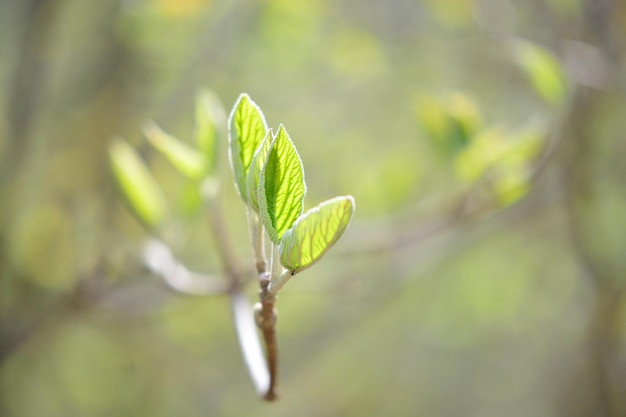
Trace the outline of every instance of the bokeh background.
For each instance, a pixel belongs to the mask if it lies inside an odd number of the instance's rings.
[[[420,416],[626,416],[626,307],[622,293],[626,282],[626,73],[622,64],[626,41],[626,3],[614,0],[133,0],[3,0],[0,9],[0,415],[8,417],[44,416]],[[171,213],[166,242],[191,270],[217,271],[220,263],[193,186],[148,144],[140,128],[149,119],[191,145],[196,93],[205,87],[216,92],[228,112],[240,92],[247,91],[262,108],[271,126],[285,124],[304,161],[308,190],[306,208],[339,194],[353,194],[358,208],[349,231],[325,259],[290,282],[278,299],[281,400],[270,405],[257,398],[239,353],[226,297],[193,298],[174,294],[141,264],[140,250],[149,234],[118,196],[106,153],[112,138],[124,138],[140,153],[163,189]],[[253,270],[243,205],[234,191],[223,135],[220,150],[222,184],[220,198],[242,270]]]

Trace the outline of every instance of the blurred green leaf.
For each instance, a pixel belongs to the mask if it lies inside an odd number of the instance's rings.
[[[495,175],[494,192],[500,203],[505,206],[509,205],[517,201],[527,194],[530,189],[531,183],[532,166],[535,159],[543,148],[545,136],[545,127],[540,125],[533,124],[517,132],[512,133],[505,149],[495,165]]]
[[[510,139],[500,158],[500,164],[513,165],[530,165],[541,151],[545,143],[546,131],[545,126],[533,124],[525,127],[519,131],[510,133]]]
[[[519,40],[514,42],[513,47],[513,53],[515,58],[518,63],[525,71],[528,78],[538,95],[549,104],[557,105],[562,103],[566,96],[566,83],[564,71],[555,55],[545,48],[527,41]]]
[[[229,153],[232,170],[233,170],[238,191],[244,202],[248,203],[247,186],[247,174],[255,152],[258,148],[265,137],[268,129],[263,113],[257,105],[250,98],[247,94],[243,93],[239,97],[233,108],[229,118]]]
[[[172,164],[176,168],[189,179],[196,181],[200,180],[204,175],[206,171],[206,167],[205,160],[199,152],[172,136],[166,133],[153,122],[150,122],[144,126],[144,133],[152,145],[168,159]]]
[[[200,188],[194,183],[188,182],[182,186],[176,197],[177,201],[177,209],[184,216],[190,217],[196,214],[201,208],[203,204],[203,200]]]
[[[257,212],[259,212],[258,194],[258,190],[261,172],[263,169],[272,143],[273,133],[271,129],[269,129],[265,138],[255,153],[247,175],[247,183],[248,203],[251,208]]]
[[[476,133],[482,126],[482,121],[479,109],[473,101],[462,93],[454,93],[443,99],[439,99],[432,97],[425,97],[419,98],[416,104],[416,109],[418,120],[426,132],[444,154],[448,155],[458,153],[468,145]]]
[[[458,155],[454,162],[457,175],[463,180],[470,183],[475,183],[488,176],[491,189],[498,201],[504,205],[512,204],[526,194],[530,187],[530,179],[533,162],[543,147],[545,135],[545,126],[534,124],[528,126],[517,132],[506,133],[499,129],[493,127],[478,134],[470,146]]]
[[[494,192],[498,200],[498,202],[504,206],[510,205],[521,199],[530,190],[530,178],[527,171],[520,167],[508,167],[508,169],[501,169],[494,182]]]
[[[259,178],[258,199],[261,218],[272,242],[278,245],[284,233],[289,229],[302,213],[304,196],[306,192],[306,188],[302,163],[294,145],[284,127],[280,125],[277,133],[273,140],[268,153],[267,160]]]
[[[143,161],[133,148],[127,142],[117,139],[109,146],[109,157],[112,170],[123,196],[138,219],[150,227],[158,226],[164,218],[167,210],[166,204],[161,190]]]
[[[472,137],[482,126],[482,122],[480,112],[477,106],[470,98],[463,94],[458,92],[449,96],[446,101],[446,106],[449,119],[452,128],[450,133],[453,137],[451,141],[456,150],[466,146],[470,141]]]
[[[292,227],[284,233],[280,246],[280,258],[282,265],[294,274],[309,267],[319,260],[335,243],[345,231],[354,213],[355,205],[353,196],[341,196],[326,201],[308,211],[296,221]]]
[[[205,90],[200,92],[196,100],[195,129],[195,136],[198,147],[205,160],[205,168],[207,173],[212,172],[215,168],[217,157],[218,139],[220,131],[225,124],[226,120],[225,112],[219,99],[213,91]]]
[[[447,132],[447,116],[440,102],[435,98],[431,96],[424,97],[421,97],[416,100],[415,110],[417,115],[418,121],[422,127],[431,138],[436,141],[438,146],[445,147]]]
[[[470,183],[480,180],[484,175],[498,160],[502,156],[506,149],[506,144],[504,139],[504,132],[495,128],[490,128],[478,134],[469,146],[457,155],[454,162],[456,173],[460,179]]]

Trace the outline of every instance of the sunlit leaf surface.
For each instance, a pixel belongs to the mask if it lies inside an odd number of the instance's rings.
[[[229,119],[229,151],[231,166],[235,176],[236,185],[239,193],[245,202],[248,202],[247,189],[246,181],[249,168],[256,150],[265,137],[268,128],[263,115],[260,109],[250,98],[247,94],[242,94],[235,104]]]
[[[278,245],[282,236],[292,225],[303,211],[303,200],[306,190],[302,162],[288,134],[281,124],[271,145],[265,165],[260,176],[258,194],[259,206],[262,220],[271,240]]]
[[[270,129],[262,143],[255,153],[247,175],[247,185],[248,203],[252,209],[258,212],[259,211],[258,198],[258,190],[261,171],[264,167],[269,152],[273,137],[273,131]]]
[[[335,243],[345,231],[352,217],[355,207],[354,199],[350,196],[342,196],[323,202],[318,206],[308,211],[284,234],[280,247],[280,258],[283,266],[295,273],[309,267],[320,259]]]

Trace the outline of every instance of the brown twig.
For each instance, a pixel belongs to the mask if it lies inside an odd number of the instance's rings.
[[[230,278],[231,284],[230,295],[234,318],[235,328],[242,352],[251,378],[260,397],[268,401],[277,400],[277,392],[278,346],[275,326],[276,322],[275,297],[269,290],[270,279],[265,258],[263,244],[263,231],[255,226],[260,224],[257,219],[251,222],[251,227],[260,287],[260,303],[254,311],[254,320],[251,309],[242,292],[243,279],[237,264],[229,237],[225,227],[225,222],[214,194],[207,197],[208,202],[209,218],[214,239],[219,250],[224,272]],[[258,334],[254,326],[254,322],[262,332],[266,350],[266,360],[262,354]]]
[[[276,326],[277,316],[275,307],[276,297],[270,290],[271,278],[271,274],[267,269],[268,265],[265,254],[264,231],[259,218],[255,213],[249,212],[250,225],[253,247],[255,254],[257,271],[260,288],[259,293],[260,303],[255,311],[255,317],[256,323],[262,334],[265,344],[267,361],[269,376],[269,382],[268,387],[262,398],[268,401],[273,401],[277,399],[278,354],[278,345],[276,333]]]
[[[269,375],[269,386],[263,398],[269,401],[273,401],[277,399],[277,391],[278,359],[278,346],[276,334],[276,328],[277,316],[275,308],[276,297],[269,291],[270,281],[269,276],[266,272],[260,274],[260,286],[259,295],[261,300],[259,309],[255,311],[255,317],[257,325],[262,333],[265,344]]]

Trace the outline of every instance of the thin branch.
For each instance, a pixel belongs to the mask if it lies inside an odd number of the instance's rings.
[[[276,388],[277,382],[278,354],[278,348],[275,329],[276,317],[274,306],[275,298],[268,290],[270,280],[267,271],[267,264],[264,253],[264,233],[261,222],[257,219],[251,222],[251,233],[261,288],[260,294],[261,302],[254,316],[257,325],[261,330],[265,342],[267,362],[260,353],[260,342],[256,330],[251,326],[252,316],[250,309],[241,291],[243,282],[235,258],[230,239],[225,227],[225,222],[218,204],[215,193],[206,194],[210,221],[214,239],[219,249],[224,271],[231,281],[230,293],[236,331],[242,352],[251,378],[260,396],[265,400],[272,401],[277,398]]]
[[[265,252],[265,247],[264,230],[262,222],[257,213],[247,207],[248,227],[249,225],[250,237],[255,255],[257,273],[260,274],[267,272],[267,262]]]
[[[441,205],[431,217],[417,223],[401,222],[397,226],[381,225],[373,225],[369,231],[358,235],[353,235],[352,240],[345,244],[348,249],[341,252],[343,256],[358,255],[371,255],[392,252],[421,243],[428,239],[449,231],[456,226],[463,224],[478,217],[486,211],[486,207],[474,205],[471,201],[474,196],[471,190],[455,198],[448,207]]]
[[[276,392],[278,376],[278,345],[276,333],[276,326],[277,316],[275,308],[276,296],[270,290],[271,282],[274,275],[274,270],[277,260],[275,259],[276,251],[275,245],[271,245],[271,272],[268,272],[268,263],[265,254],[265,231],[260,218],[256,213],[248,208],[248,217],[260,288],[259,292],[260,302],[255,311],[255,317],[256,323],[262,333],[265,344],[268,369],[269,373],[269,385],[263,397],[265,400],[272,401],[276,400],[278,396]]]
[[[273,401],[277,399],[278,361],[279,356],[276,330],[277,314],[275,308],[276,296],[270,292],[270,284],[271,282],[267,273],[262,273],[260,276],[260,289],[259,293],[261,301],[259,308],[255,312],[255,317],[257,325],[261,330],[265,342],[267,361],[270,378],[269,386],[264,398],[269,401]]]

